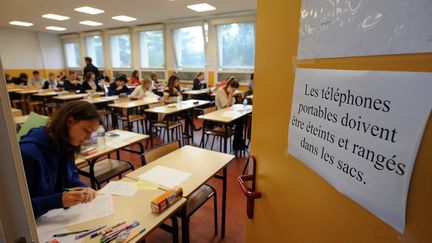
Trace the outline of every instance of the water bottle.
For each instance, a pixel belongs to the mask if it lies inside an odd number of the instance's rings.
[[[248,103],[246,97],[243,101],[243,111],[246,111],[247,109],[247,105]]]
[[[183,96],[177,96],[177,101],[179,107],[181,105],[182,97]]]
[[[105,130],[103,126],[101,124],[97,130],[97,138],[98,146],[102,148],[104,148],[106,146],[105,135]]]

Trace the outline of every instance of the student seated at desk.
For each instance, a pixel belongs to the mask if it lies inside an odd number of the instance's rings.
[[[158,78],[156,73],[155,72],[151,72],[149,77],[152,83],[152,90],[155,89],[157,89],[158,86],[162,85],[162,83],[158,81]]]
[[[12,82],[16,85],[27,85],[28,79],[28,75],[25,73],[20,73],[19,77],[15,78],[14,77]]]
[[[124,94],[128,95],[132,92],[127,86],[127,79],[125,75],[120,75],[122,76],[117,77],[115,82],[111,83],[108,89],[108,95],[110,96]]]
[[[39,71],[35,70],[32,74],[34,76],[28,81],[27,86],[33,86],[39,89],[44,86],[45,80],[45,79],[41,77]]]
[[[59,88],[59,84],[54,73],[50,72],[52,73],[49,73],[48,78],[44,83],[42,89],[48,89],[57,90]]]
[[[226,82],[225,86],[219,88],[216,92],[215,102],[217,109],[229,108],[235,104],[234,92],[239,88],[239,83],[234,76],[232,77]],[[235,122],[235,129],[233,145],[234,150],[241,150],[245,148],[245,142],[243,136],[244,119],[237,119]]]
[[[196,75],[198,76],[193,80],[193,86],[192,90],[200,90],[206,88],[206,84],[201,82],[205,80],[205,74],[204,72],[200,72]]]
[[[132,73],[130,80],[130,84],[133,85],[138,85],[140,84],[139,77],[139,72],[138,70],[134,70]]]
[[[47,126],[43,126],[31,129],[27,135],[23,136],[20,142],[20,146],[21,154],[24,165],[27,182],[33,208],[35,219],[46,213],[50,210],[58,208],[67,208],[82,203],[86,203],[92,201],[96,196],[96,192],[85,184],[80,180],[76,169],[74,155],[79,152],[81,144],[90,138],[92,133],[96,131],[99,125],[99,114],[93,105],[84,101],[72,101],[62,106],[53,116]]]
[[[69,76],[69,79],[66,79],[64,82],[64,89],[67,91],[74,91],[81,90],[81,84],[78,77],[76,72],[71,72]]]
[[[140,86],[137,86],[129,96],[132,99],[141,99],[147,97],[158,97],[152,91],[151,86],[152,88],[152,82],[150,78],[151,77],[145,77],[142,81]]]
[[[182,97],[180,84],[180,80],[178,77],[178,76],[173,75],[169,78],[168,83],[168,85],[165,89],[163,93],[163,102],[168,103],[173,103],[177,102],[177,97]]]
[[[103,92],[103,90],[96,82],[96,76],[92,72],[88,72],[85,76],[84,81],[81,87],[81,93],[92,92]]]

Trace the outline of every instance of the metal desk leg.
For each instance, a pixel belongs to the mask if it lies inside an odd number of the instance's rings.
[[[222,224],[221,235],[223,239],[225,235],[225,231],[226,213],[226,206],[227,182],[227,169],[226,165],[223,169],[223,186],[222,203]]]
[[[172,231],[173,239],[173,243],[177,243],[179,242],[178,233],[178,222],[177,217],[174,213],[171,217],[172,225]]]

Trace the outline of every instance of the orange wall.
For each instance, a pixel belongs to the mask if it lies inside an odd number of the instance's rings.
[[[253,125],[252,131],[252,154],[257,155],[258,169],[257,189],[263,193],[263,198],[256,201],[255,218],[248,221],[246,238],[248,243],[263,242],[291,242],[295,243],[312,242],[432,242],[432,126],[430,118],[421,143],[412,177],[407,206],[407,225],[405,233],[401,235],[368,211],[338,192],[330,185],[295,158],[287,154],[287,140],[294,81],[294,67],[371,70],[423,71],[432,73],[432,54],[418,54],[310,60],[296,63],[301,0],[276,0],[270,1],[259,0],[257,14],[255,81]],[[268,83],[269,74],[275,77]]]
[[[18,77],[20,73],[26,73],[29,77],[30,78],[32,77],[32,73],[34,70],[38,70],[40,73],[42,77],[47,78],[49,73],[52,72],[56,74],[56,76],[60,74],[59,73],[63,71],[64,72],[67,70],[63,69],[54,69],[56,70],[48,69],[7,69],[9,70],[4,70],[4,74],[8,74],[14,77]]]

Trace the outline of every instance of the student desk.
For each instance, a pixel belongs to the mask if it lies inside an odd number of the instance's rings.
[[[30,104],[31,102],[30,96],[33,94],[37,93],[41,90],[30,88],[32,87],[28,88],[21,89],[15,92],[15,93],[20,95],[21,97],[20,99],[23,104],[23,106],[22,104],[24,114],[28,114],[31,110]]]
[[[7,88],[8,92],[9,93],[13,93],[18,92],[24,90],[21,88]]]
[[[58,101],[63,102],[75,100],[83,99],[83,98],[88,96],[88,94],[69,94],[71,95],[66,95],[56,96],[52,98]]]
[[[137,180],[142,173],[146,172],[159,165],[185,172],[191,174],[191,176],[180,184],[183,189],[183,196],[187,198],[196,190],[213,176],[216,175],[216,177],[223,180],[222,211],[222,238],[225,234],[226,204],[227,166],[235,157],[232,155],[222,153],[190,146],[184,146],[179,149],[168,154],[154,161],[127,174],[126,177]],[[221,177],[215,174],[222,169],[224,174]],[[184,242],[188,242],[186,238]]]
[[[128,109],[140,107],[156,103],[160,102],[157,98],[153,98],[146,98],[135,100],[117,103],[113,104],[108,105],[113,108],[124,109]]]
[[[15,115],[14,120],[17,125],[21,125],[25,123],[29,116],[30,115],[25,115],[23,116],[16,116]]]
[[[92,98],[88,97],[85,99],[83,99],[83,100],[88,102],[94,104],[108,103],[116,100],[120,98],[117,96],[105,96],[103,97],[98,97]]]
[[[111,137],[105,136],[106,140],[106,147],[97,147],[97,152],[93,154],[85,156],[80,156],[75,159],[75,163],[78,169],[83,167],[88,162],[92,168],[99,158],[110,154],[113,152],[117,152],[117,158],[121,157],[120,156],[120,151],[118,150],[123,150],[128,152],[135,153],[141,155],[144,153],[144,147],[141,142],[149,138],[149,135],[136,133],[120,130],[107,131],[110,133],[115,133],[121,135],[116,137]],[[140,149],[139,151],[134,150],[125,148],[135,144],[139,145]],[[91,186],[95,189],[95,181],[91,180]],[[145,164],[142,157],[142,164]]]
[[[233,94],[234,96],[241,95],[242,95],[246,92],[242,90],[237,90],[236,91],[235,90]],[[212,97],[215,97],[216,95],[216,91],[215,89],[214,93],[211,94]]]
[[[13,117],[22,116],[22,111],[20,109],[12,108],[11,109]]]
[[[174,103],[162,106],[155,107],[148,109],[145,110],[146,113],[153,113],[165,115],[171,115],[175,113],[192,109],[201,106],[205,105],[210,104],[210,101],[198,100],[190,99],[192,100],[182,101],[179,103]],[[189,135],[189,127],[193,125],[191,124],[185,124],[185,132],[187,136],[191,138],[193,144],[193,128],[190,128],[191,132]],[[193,103],[198,102],[195,104]]]
[[[231,107],[218,110],[204,115],[199,116],[197,117],[204,120],[203,128],[204,127],[205,126],[205,122],[208,121],[216,122],[221,123],[225,126],[225,132],[228,132],[227,125],[238,119],[243,117],[251,113],[252,113],[252,107],[251,105],[247,105],[245,111],[242,104],[236,104]],[[226,154],[227,150],[227,136],[225,136],[224,139],[224,150],[223,150]],[[203,131],[203,139],[204,137],[204,128]],[[245,129],[246,131],[246,126]]]
[[[129,224],[136,220],[141,224],[128,232],[130,232],[129,239],[136,235],[141,229],[145,228],[147,230],[132,240],[132,242],[138,242],[146,237],[154,230],[166,220],[171,217],[174,217],[176,223],[177,221],[174,214],[177,211],[186,203],[186,199],[182,198],[168,208],[160,214],[151,213],[150,202],[165,192],[159,189],[157,190],[138,190],[134,196],[130,197],[113,195],[114,213],[113,215],[74,225],[67,227],[70,232],[78,231],[86,229],[90,229],[105,224],[109,226],[112,226],[120,222],[125,221]],[[88,236],[83,238],[83,242],[99,242],[101,235],[92,239]],[[173,226],[173,238],[174,242],[178,241],[178,227]],[[134,182],[134,180],[124,178],[119,181],[128,182]]]
[[[189,98],[202,96],[203,95],[209,94],[211,93],[210,89],[206,88],[205,89],[197,90],[191,90],[183,91],[182,94],[187,95],[188,95]]]

